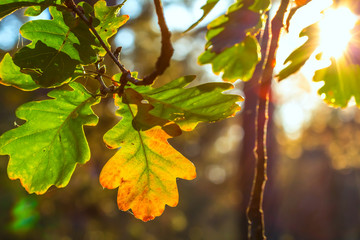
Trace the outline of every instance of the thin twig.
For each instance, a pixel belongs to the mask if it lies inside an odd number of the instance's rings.
[[[143,80],[139,80],[132,77],[130,71],[125,68],[119,61],[118,57],[108,48],[106,44],[102,39],[92,24],[92,20],[87,18],[81,9],[78,8],[72,0],[65,0],[65,5],[74,12],[87,24],[89,28],[95,36],[99,41],[102,46],[113,61],[119,68],[122,73],[122,81],[119,94],[122,94],[121,89],[125,89],[124,88],[128,82],[130,82],[136,85],[151,85],[155,80],[159,76],[163,74],[165,70],[169,67],[171,58],[173,54],[174,50],[172,46],[171,39],[171,34],[166,24],[163,11],[161,0],[154,0],[155,7],[158,18],[158,23],[160,27],[161,33],[161,52],[155,66],[155,70],[151,73],[149,75],[145,76]],[[121,4],[123,5],[126,1]]]
[[[74,0],[65,0],[65,5],[78,15],[88,26],[91,31],[99,41],[101,45],[102,46],[113,61],[119,68],[123,75],[126,76],[126,80],[135,84],[136,84],[140,81],[132,77],[130,71],[125,68],[119,61],[117,57],[114,55],[100,36],[92,24],[92,20],[87,18],[83,12],[77,7],[73,1]]]
[[[271,22],[271,39],[269,47],[269,51],[267,55],[266,62],[263,74],[259,81],[259,85],[260,87],[258,104],[257,109],[256,132],[256,141],[254,153],[257,160],[254,180],[250,202],[248,209],[249,230],[248,234],[248,238],[252,240],[265,240],[266,238],[264,228],[264,219],[262,207],[264,189],[267,178],[266,172],[267,166],[267,157],[266,146],[268,115],[269,96],[271,89],[271,83],[273,76],[273,72],[276,61],[276,52],[281,30],[283,27],[284,16],[289,4],[289,0],[281,0],[280,6],[275,16]]]
[[[170,66],[170,61],[174,51],[171,41],[171,33],[168,28],[165,19],[162,6],[161,0],[154,0],[155,7],[157,16],[158,18],[158,22],[161,32],[161,52],[159,57],[157,60],[154,71],[148,75],[144,77],[143,81],[139,82],[138,86],[139,85],[148,85],[152,84],[157,77],[163,74],[166,69]]]
[[[101,86],[100,89],[100,93],[104,95],[106,95],[108,93],[113,93],[114,90],[114,86],[112,86],[108,87],[105,83],[102,77],[102,76],[105,72],[104,68],[100,68],[100,64],[101,60],[95,63],[95,65],[97,76],[96,74],[95,79],[99,82]]]

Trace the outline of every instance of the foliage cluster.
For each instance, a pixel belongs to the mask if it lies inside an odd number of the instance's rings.
[[[167,140],[180,135],[185,131],[192,131],[199,122],[213,122],[233,116],[240,110],[238,103],[244,99],[240,96],[224,92],[233,88],[232,83],[239,79],[246,81],[256,77],[259,84],[259,100],[257,142],[256,154],[258,162],[252,197],[249,208],[249,219],[254,226],[250,232],[254,239],[261,239],[263,235],[261,206],[262,202],[262,192],[266,179],[266,138],[267,108],[280,32],[284,26],[288,29],[293,15],[311,0],[295,1],[292,9],[289,0],[282,0],[275,17],[270,22],[269,15],[271,0],[236,0],[225,14],[213,20],[207,27],[205,51],[198,58],[199,64],[211,64],[214,74],[220,74],[223,82],[209,83],[189,87],[196,76],[182,76],[160,87],[153,87],[153,83],[168,68],[173,52],[170,33],[165,22],[161,1],[153,0],[161,33],[161,52],[151,73],[140,79],[137,72],[130,72],[120,61],[121,46],[111,51],[108,40],[128,21],[129,16],[120,14],[120,10],[126,1],[116,6],[107,6],[106,0],[99,0],[92,6],[83,1],[76,5],[72,0],[3,0],[0,4],[0,19],[23,7],[25,16],[36,16],[48,8],[53,19],[29,21],[20,28],[21,36],[31,41],[12,55],[6,54],[0,63],[0,83],[26,91],[31,91],[41,88],[55,89],[48,93],[49,99],[24,104],[17,109],[16,116],[26,122],[22,125],[3,134],[0,138],[0,154],[9,155],[8,174],[10,179],[20,179],[21,183],[29,193],[44,194],[51,186],[64,187],[68,184],[77,164],[83,164],[90,160],[90,152],[84,132],[84,126],[96,126],[98,117],[91,108],[105,98],[112,98],[117,108],[116,114],[122,119],[104,135],[104,143],[116,152],[103,168],[99,178],[102,186],[109,189],[119,188],[117,202],[120,210],[131,210],[136,218],[147,221],[161,215],[166,205],[176,206],[178,202],[177,178],[191,180],[197,176],[194,165],[170,145]],[[353,36],[344,55],[338,59],[332,58],[329,66],[316,72],[313,81],[325,81],[319,91],[325,102],[334,107],[346,107],[353,96],[360,106],[360,86],[356,79],[359,73],[358,58],[359,21],[352,30]],[[305,43],[291,53],[285,61],[288,65],[276,76],[278,80],[282,80],[297,72],[316,51],[319,44],[319,28],[317,22],[303,29],[299,37],[307,36]],[[203,16],[186,31],[189,31],[202,21],[220,0],[208,0],[203,7]],[[119,68],[119,73],[109,77],[103,60],[106,56]],[[91,91],[78,81],[85,77],[98,83],[97,91]],[[352,1],[335,1],[334,5],[348,4]],[[318,52],[316,57],[321,60],[323,53]],[[112,82],[109,86],[104,82],[105,78]],[[284,13],[290,9],[287,21]],[[253,75],[258,70],[261,75]]]

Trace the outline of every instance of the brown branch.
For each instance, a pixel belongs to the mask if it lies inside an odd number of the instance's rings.
[[[157,60],[154,71],[148,75],[144,77],[143,81],[140,82],[136,85],[149,85],[153,83],[157,77],[163,74],[166,69],[170,66],[170,61],[174,51],[171,41],[171,33],[168,28],[165,20],[162,5],[161,0],[154,0],[155,7],[157,16],[158,18],[158,22],[161,32],[161,52],[159,57]]]
[[[249,227],[248,238],[251,240],[264,240],[266,239],[264,227],[264,219],[262,207],[264,189],[267,178],[266,172],[267,166],[267,160],[266,145],[268,114],[269,97],[271,89],[271,83],[273,76],[273,72],[276,61],[276,52],[281,30],[283,27],[284,16],[289,4],[289,0],[281,0],[280,6],[275,16],[271,22],[271,38],[265,66],[263,74],[259,81],[260,90],[259,93],[259,97],[257,109],[256,132],[256,142],[254,150],[255,158],[257,159],[254,179],[250,202],[247,212],[248,214]]]

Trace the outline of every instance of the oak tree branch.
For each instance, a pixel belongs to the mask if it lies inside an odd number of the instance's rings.
[[[267,168],[267,157],[266,146],[268,115],[269,96],[271,89],[271,82],[273,78],[273,72],[276,61],[276,53],[281,30],[283,27],[284,16],[289,4],[289,0],[281,0],[280,6],[275,16],[271,22],[271,32],[269,50],[266,59],[265,67],[262,76],[259,80],[259,85],[260,87],[258,104],[257,108],[256,131],[256,140],[254,152],[257,161],[256,164],[255,174],[248,212],[249,227],[248,238],[251,240],[265,240],[266,238],[264,228],[264,219],[262,207],[264,189],[267,178],[266,170]]]

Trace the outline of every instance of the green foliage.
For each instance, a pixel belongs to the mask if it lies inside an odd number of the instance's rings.
[[[210,50],[206,50],[203,54],[199,56],[199,63],[204,64],[211,63],[213,71],[216,75],[223,71],[222,80],[233,82],[239,79],[246,81],[250,79],[252,75],[259,60],[259,51],[260,49],[257,41],[254,37],[248,36],[242,42],[231,47],[226,49],[218,54]]]
[[[15,115],[26,122],[0,136],[0,155],[9,155],[8,174],[10,179],[19,179],[29,193],[44,194],[50,186],[66,187],[78,163],[86,163],[90,158],[90,151],[84,133],[83,126],[96,126],[98,118],[90,108],[109,93],[116,94],[115,102],[120,108],[116,113],[124,118],[104,136],[105,143],[112,148],[121,148],[105,166],[100,177],[100,182],[104,187],[113,188],[119,187],[118,207],[123,210],[131,209],[136,217],[146,221],[162,214],[166,205],[175,206],[178,201],[176,178],[192,179],[196,177],[195,166],[171,146],[166,139],[181,135],[183,130],[193,130],[199,122],[211,122],[220,120],[234,115],[240,108],[237,102],[243,100],[240,96],[222,93],[234,87],[228,83],[209,83],[188,88],[196,76],[181,77],[159,88],[128,84],[129,78],[140,81],[134,72],[131,77],[125,74],[131,74],[120,67],[121,73],[113,77],[113,86],[107,87],[102,79],[106,71],[102,61],[105,55],[112,54],[108,40],[128,21],[129,15],[119,15],[122,5],[108,7],[105,0],[97,1],[93,7],[83,1],[76,6],[70,0],[23,1],[7,0],[0,3],[1,18],[22,7],[28,7],[24,14],[28,16],[36,16],[49,6],[52,20],[36,20],[25,23],[20,30],[21,35],[32,42],[17,51],[12,57],[7,52],[0,64],[0,74],[1,84],[18,88],[27,91],[43,88],[62,87],[52,91],[47,95],[53,99],[27,103],[19,107]],[[91,94],[83,84],[74,81],[83,76],[101,83],[99,89]],[[205,15],[214,7],[217,1],[209,1],[208,5],[204,7]],[[251,37],[256,50],[255,57],[257,61],[257,42]],[[118,66],[122,65],[112,58]],[[241,49],[246,54],[244,45]]]
[[[269,1],[255,1],[253,5],[249,6],[243,3],[243,1],[238,1],[228,8],[228,12],[214,20],[208,26],[208,31],[206,37],[207,41],[204,53],[199,56],[199,64],[212,64],[213,72],[217,74],[223,72],[222,80],[234,82],[238,79],[245,81],[250,79],[260,58],[260,48],[255,37],[256,36],[266,20],[266,16],[264,13],[269,6]]]
[[[14,64],[14,63],[9,53],[7,53],[4,57],[2,61],[0,63],[0,76],[1,84],[8,86],[13,86],[22,90],[31,91],[36,89],[39,88],[39,85],[35,83],[30,75],[22,73],[20,67]]]
[[[278,75],[278,80],[282,80],[297,72],[306,62],[313,53],[319,44],[319,28],[317,22],[307,27],[301,31],[299,37],[308,37],[305,43],[298,48],[293,51],[287,58],[283,64],[291,63],[285,67]]]
[[[108,40],[128,21],[129,16],[119,14],[123,4],[116,6],[107,6],[105,0],[98,0],[93,7],[82,1],[76,6],[72,0],[3,0],[0,4],[0,19],[18,9],[26,7],[25,16],[36,16],[49,7],[52,20],[36,20],[25,23],[20,30],[22,36],[31,42],[11,55],[7,53],[0,63],[0,83],[27,91],[43,88],[58,88],[47,94],[51,99],[27,103],[19,107],[15,114],[26,123],[5,133],[0,137],[0,155],[9,155],[8,174],[11,179],[19,179],[29,193],[44,194],[50,186],[63,187],[67,185],[78,163],[86,163],[91,157],[83,127],[97,125],[98,118],[91,108],[102,98],[115,96],[115,103],[119,108],[116,114],[122,117],[119,123],[104,135],[104,140],[109,148],[117,148],[117,152],[104,167],[100,176],[102,186],[109,189],[118,188],[118,205],[121,210],[131,210],[137,218],[147,221],[162,214],[166,205],[176,206],[178,202],[176,178],[191,179],[196,177],[195,166],[171,146],[166,139],[181,135],[183,131],[191,131],[201,122],[213,122],[233,116],[240,110],[238,102],[243,100],[242,96],[225,93],[234,87],[231,83],[215,82],[194,86],[195,75],[180,77],[158,88],[151,86],[149,82],[137,78],[137,74],[131,73],[119,61],[120,48],[112,51]],[[208,26],[206,49],[198,58],[199,64],[211,64],[215,74],[222,74],[222,80],[233,82],[239,79],[245,81],[250,79],[260,59],[260,46],[257,39],[267,20],[270,0],[256,0],[252,1],[238,0],[228,8],[227,13],[213,20]],[[358,54],[360,50],[355,43],[360,39],[357,31],[348,59],[333,60],[330,66],[315,73],[314,81],[324,81],[324,86],[318,91],[331,106],[345,107],[352,96],[360,106],[360,86],[356,78],[360,73]],[[278,78],[282,80],[299,70],[318,47],[318,34],[317,23],[302,30],[300,37],[307,36],[307,41],[292,53],[284,62],[289,64],[279,73]],[[158,8],[162,40],[161,55],[156,63],[156,68],[147,80],[157,78],[168,65],[164,59],[172,55],[172,48],[165,38],[171,36],[165,30],[167,25],[161,22],[161,12]],[[111,77],[107,75],[103,58],[109,55],[121,73]],[[215,7],[219,0],[208,0],[202,8],[203,16],[186,31],[194,28]],[[78,80],[82,77],[98,83],[98,89],[91,92]],[[111,79],[112,85],[107,86],[103,78]]]
[[[44,9],[50,6],[54,6],[59,5],[65,0],[2,0],[0,4],[0,20],[9,14],[21,8],[26,7],[36,6],[41,8],[35,8],[32,10],[28,10],[28,15],[34,15],[39,14],[41,10],[38,9]]]
[[[89,30],[87,25],[78,18],[76,18],[69,12],[60,12],[54,7],[50,7],[50,12],[53,18],[52,20],[37,20],[26,23],[21,27],[20,31],[23,37],[33,41],[33,44],[40,41],[49,47],[66,54],[72,59],[83,64],[88,64],[93,63],[97,60],[96,53],[92,46],[99,46],[96,42],[94,37]],[[38,58],[37,54],[34,58]]]
[[[173,121],[180,126],[183,130],[190,131],[194,129],[199,122],[208,122],[217,121],[226,118],[235,114],[240,108],[236,102],[244,100],[240,96],[236,95],[223,94],[221,93],[234,87],[232,84],[224,83],[209,83],[188,88],[184,88],[195,79],[195,76],[186,76],[177,79],[159,88],[154,88],[147,86],[136,86],[133,89],[140,93],[154,108],[149,112],[155,116]]]
[[[198,20],[188,28],[185,32],[187,32],[191,30],[197,26],[211,11],[216,5],[220,0],[207,0],[206,4],[201,7],[202,10],[204,11],[203,14],[199,20]]]
[[[324,85],[317,91],[328,105],[335,107],[339,107],[343,108],[347,106],[351,98],[354,97],[357,105],[360,106],[360,86],[357,79],[360,72],[359,63],[360,63],[358,55],[360,49],[358,45],[360,37],[359,31],[360,27],[358,22],[352,31],[352,36],[346,50],[341,57],[337,58],[331,57],[331,62],[330,66],[324,68],[316,71],[312,81],[319,82],[323,81]],[[278,75],[278,79],[282,80],[297,72],[306,62],[319,46],[319,23],[317,22],[307,27],[300,33],[300,37],[306,36],[307,38],[306,42],[290,54],[285,61],[285,64],[290,62]],[[316,56],[318,60],[323,60],[323,52],[319,52]]]
[[[39,41],[34,45],[26,46],[21,49],[14,55],[13,60],[15,64],[21,68],[20,72],[26,73],[31,76],[33,81],[38,85],[44,87],[48,87],[57,86],[70,81],[71,77],[75,71],[78,61],[71,59],[68,55],[53,48],[49,47],[40,41]]]
[[[95,16],[100,22],[95,28],[99,34],[102,39],[107,42],[108,40],[111,37],[117,33],[118,28],[125,24],[129,18],[130,17],[126,15],[118,16],[121,8],[120,6],[110,7],[106,6],[106,0],[102,0],[97,2],[94,6],[94,10]],[[99,51],[101,56],[105,56],[106,52],[103,48],[100,48]],[[107,43],[108,47],[111,46]]]
[[[86,163],[90,158],[90,153],[83,129],[83,125],[97,125],[98,118],[91,109],[91,106],[99,102],[99,98],[95,97],[86,91],[82,85],[78,83],[71,83],[72,91],[62,90],[53,90],[47,95],[55,99],[27,103],[18,108],[16,112],[17,117],[28,122],[18,127],[3,134],[0,138],[0,155],[10,155],[10,160],[8,166],[8,174],[10,179],[20,179],[22,184],[29,193],[43,194],[52,185],[59,187],[65,187],[68,183],[77,163]]]

